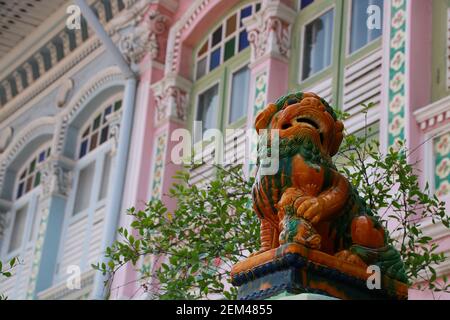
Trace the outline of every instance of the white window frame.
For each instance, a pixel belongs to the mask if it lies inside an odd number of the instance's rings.
[[[334,28],[336,21],[336,6],[334,2],[333,4],[327,7],[314,16],[310,19],[302,23],[301,30],[301,40],[299,44],[300,54],[299,66],[298,83],[302,84],[327,71],[333,66],[334,62],[334,57],[333,50],[335,42],[335,28]],[[312,22],[326,13],[331,10],[333,11],[333,24],[332,33],[331,40],[332,38],[331,47],[331,56],[330,63],[328,66],[304,79],[302,79],[303,70],[304,48],[305,32],[306,26]]]

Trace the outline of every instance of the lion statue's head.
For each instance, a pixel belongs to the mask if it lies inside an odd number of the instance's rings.
[[[297,92],[282,97],[275,102],[270,104],[262,111],[257,116],[255,120],[255,127],[259,135],[261,129],[279,129],[280,145],[290,140],[303,141],[313,144],[316,150],[319,150],[322,157],[329,159],[338,152],[343,136],[344,125],[341,121],[337,120],[336,114],[326,101],[313,93],[305,92]]]

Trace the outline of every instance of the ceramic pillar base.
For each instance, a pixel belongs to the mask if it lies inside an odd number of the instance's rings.
[[[321,251],[309,249],[297,244],[287,244],[249,258],[235,265],[231,273],[233,285],[238,286],[238,299],[247,300],[260,300],[272,298],[284,293],[295,295],[304,293],[313,294],[347,300],[370,299],[385,299],[402,300],[407,299],[408,291],[407,285],[382,275],[380,289],[369,289],[367,285],[367,278],[372,275],[365,269],[338,259]]]

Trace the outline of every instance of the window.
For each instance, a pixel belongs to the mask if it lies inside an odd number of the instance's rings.
[[[231,97],[230,106],[229,119],[228,120],[230,124],[233,123],[241,118],[246,114],[247,108],[247,103],[249,95],[249,88],[250,72],[247,66],[233,73],[232,80]]]
[[[217,120],[218,98],[218,83],[201,94],[199,95],[198,100],[197,112],[196,117],[196,121],[201,122],[202,132],[202,136],[205,131],[209,129],[217,128]],[[201,137],[196,137],[196,141],[201,140]]]
[[[332,44],[333,30],[334,13],[333,9],[328,11],[305,26],[304,32],[303,47],[302,78],[304,80],[331,65]]]
[[[79,175],[76,195],[73,214],[75,215],[79,213],[88,208],[90,201],[91,192],[95,170],[95,162],[92,162],[86,167],[81,170]]]
[[[47,145],[46,147],[40,148],[38,152],[31,157],[26,163],[24,167],[19,171],[19,175],[17,179],[16,188],[16,199],[20,198],[29,192],[36,187],[40,185],[41,179],[41,173],[40,169],[45,161],[50,156],[51,152],[51,148]]]
[[[8,254],[17,250],[21,247],[24,236],[26,220],[28,208],[28,205],[23,206],[23,207],[16,211],[14,219],[12,231],[10,241],[9,243]]]
[[[351,15],[350,38],[350,46],[349,50],[351,54],[352,53],[363,47],[367,44],[380,37],[382,33],[383,5],[384,0],[353,0],[351,8]],[[368,24],[369,14],[377,14],[372,12],[373,11],[368,12],[369,6],[376,6],[380,9],[379,12],[381,16],[379,28],[375,25],[373,29],[369,29]]]
[[[224,20],[224,22],[213,31],[197,52],[196,61],[196,68],[195,79],[199,79],[219,66],[249,46],[248,37],[246,29],[242,22],[242,20],[250,16],[255,12],[259,11],[261,7],[261,3],[254,3],[243,7],[235,12]]]
[[[97,114],[89,124],[82,130],[81,141],[79,148],[79,157],[80,159],[90,152],[94,150],[99,146],[106,142],[109,138],[109,127],[108,116],[113,113],[119,110],[122,104],[122,100],[118,100],[110,104],[108,104],[101,112]]]

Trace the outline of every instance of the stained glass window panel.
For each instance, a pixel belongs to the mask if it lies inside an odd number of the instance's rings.
[[[250,6],[252,5],[248,6],[242,9],[241,12],[240,26],[243,26],[243,24],[242,20],[247,17],[249,17],[252,13],[252,6]]]
[[[108,140],[108,137],[109,127],[107,126],[103,128],[101,132],[100,144],[102,144]]]
[[[81,158],[86,155],[87,151],[88,141],[86,140],[82,142],[80,149],[80,153],[79,158]]]
[[[220,65],[220,61],[221,57],[220,52],[221,52],[221,48],[218,48],[211,53],[210,62],[210,71],[211,71]]]
[[[227,21],[226,26],[226,35],[227,37],[234,33],[236,31],[237,23],[237,14],[233,14]]]
[[[226,61],[234,55],[235,51],[235,39],[234,37],[227,41],[225,45],[224,57],[224,61]]]
[[[97,147],[98,143],[98,132],[96,132],[96,133],[92,135],[91,140],[90,147],[89,151],[91,151],[95,149]]]
[[[239,51],[241,51],[248,47],[249,45],[247,33],[245,30],[244,30],[240,32],[239,37]]]
[[[199,57],[203,55],[208,49],[208,41],[206,41],[199,51],[198,54]]]
[[[221,26],[213,33],[212,38],[212,47],[213,47],[222,41],[222,26]]]
[[[301,0],[300,7],[300,9],[303,9],[308,6],[314,2],[314,0]],[[356,0],[358,1],[360,0]]]

